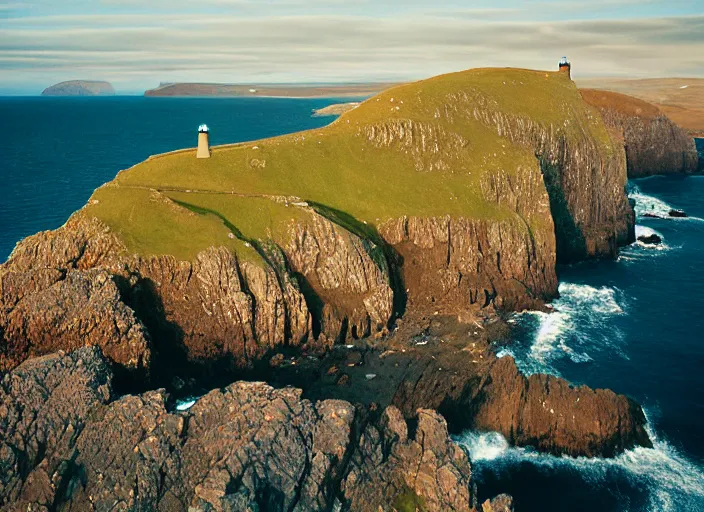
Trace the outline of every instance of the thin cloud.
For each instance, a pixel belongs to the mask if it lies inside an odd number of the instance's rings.
[[[131,88],[146,88],[162,81],[258,82],[407,80],[470,67],[499,66],[554,68],[557,59],[566,53],[573,60],[575,75],[682,76],[704,76],[704,15],[658,18],[536,22],[449,15],[439,9],[434,16],[412,13],[387,17],[338,15],[223,16],[214,14],[192,15],[102,14],[20,18],[0,25],[0,71],[6,84],[33,84],[45,86],[60,79],[77,78],[107,79]]]

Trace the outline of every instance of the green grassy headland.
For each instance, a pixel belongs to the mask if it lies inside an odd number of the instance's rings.
[[[607,151],[611,151],[609,137],[596,111],[584,103],[575,85],[562,73],[512,69],[475,69],[399,86],[371,98],[327,127],[268,139],[213,148],[211,159],[195,159],[195,149],[153,157],[119,174],[114,181],[96,190],[91,202],[80,214],[98,217],[119,235],[130,252],[144,255],[169,254],[187,260],[209,246],[226,246],[251,261],[260,261],[255,251],[245,240],[268,239],[283,243],[288,223],[306,218],[307,212],[291,203],[305,201],[349,215],[372,230],[386,220],[406,215],[427,216],[451,215],[485,219],[507,219],[516,214],[483,198],[479,184],[484,173],[502,170],[510,175],[537,165],[532,149],[511,143],[470,115],[474,108],[530,119],[562,130],[568,140],[589,134]],[[411,121],[416,128],[412,141],[381,143],[379,138],[370,141],[371,127],[407,130]],[[426,132],[425,150],[421,149],[420,125]]]

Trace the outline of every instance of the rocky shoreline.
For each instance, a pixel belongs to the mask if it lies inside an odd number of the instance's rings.
[[[536,158],[517,172],[488,171],[477,180],[482,199],[505,214],[493,217],[403,215],[372,226],[330,206],[280,196],[257,196],[256,201],[295,209],[297,220],[266,240],[247,238],[232,225],[230,233],[262,261],[262,265],[225,247],[210,247],[189,260],[166,255],[140,255],[127,250],[125,237],[92,214],[96,198],[58,230],[36,234],[20,242],[0,271],[0,426],[0,505],[10,510],[112,510],[484,510],[512,510],[510,497],[500,496],[493,503],[477,504],[468,457],[447,435],[467,429],[500,432],[510,443],[560,455],[610,457],[636,446],[651,446],[642,409],[631,399],[608,390],[595,390],[546,375],[522,376],[511,357],[497,358],[492,345],[510,335],[505,315],[527,309],[541,309],[557,295],[556,264],[616,256],[620,246],[636,241],[634,212],[625,192],[628,171],[644,166],[640,146],[624,146],[622,125],[586,115],[549,124],[528,115],[497,110],[470,88],[449,91],[433,117],[494,134]],[[371,151],[388,151],[416,163],[418,172],[440,172],[456,150],[470,144],[460,135],[425,121],[385,119],[356,126],[354,134]],[[148,189],[145,200],[184,215],[196,215],[170,200],[164,190]],[[200,395],[187,411],[175,411],[175,400]],[[580,95],[570,81],[557,85],[572,100]],[[562,128],[588,120],[594,124],[568,134]],[[656,133],[671,127],[661,122],[650,126]],[[102,189],[120,191],[118,182]]]

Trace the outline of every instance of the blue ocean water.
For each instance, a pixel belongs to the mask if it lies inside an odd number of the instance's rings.
[[[510,448],[499,434],[466,433],[458,439],[470,450],[482,498],[504,491],[515,495],[518,510],[564,511],[704,511],[704,313],[704,276],[701,265],[704,260],[704,176],[686,177],[654,177],[630,182],[629,195],[636,200],[637,234],[659,233],[665,242],[660,247],[637,243],[622,250],[619,260],[583,263],[559,269],[560,295],[551,313],[524,313],[513,318],[518,330],[517,338],[503,347],[500,353],[514,356],[524,373],[548,372],[572,381],[631,395],[643,405],[649,422],[649,430],[655,446],[651,449],[636,448],[612,460],[560,457],[538,454],[527,449]],[[667,218],[670,208],[684,209],[691,217],[683,219]],[[643,217],[644,212],[664,218]]]
[[[323,126],[332,121],[331,117],[311,117],[312,110],[350,99],[206,98],[161,98],[127,97],[96,98],[0,97],[0,247],[0,261],[4,261],[19,240],[38,231],[57,228],[67,220],[70,214],[84,205],[94,189],[113,178],[118,172],[139,162],[154,154],[197,145],[197,126],[206,122],[211,129],[210,144],[222,144],[262,138]]]
[[[655,448],[631,450],[613,460],[560,458],[509,447],[499,434],[468,432],[457,438],[470,451],[481,498],[505,491],[514,495],[520,511],[704,511],[704,274],[700,268],[704,253],[704,176],[681,178],[651,178],[630,183],[629,194],[638,201],[638,233],[660,232],[665,242],[660,248],[638,244],[624,249],[619,260],[585,263],[560,269],[561,296],[551,313],[527,313],[514,317],[518,336],[500,350],[515,357],[524,372],[548,372],[595,387],[607,387],[632,396],[645,405]],[[195,145],[197,125],[208,122],[213,144],[249,140],[321,126],[333,118],[311,118],[312,110],[341,100],[129,98],[0,98],[0,261],[4,260],[18,240],[37,231],[56,228],[85,203],[93,190],[119,172],[152,154]],[[665,217],[671,207],[682,208],[691,215],[686,219],[645,218],[645,211]]]

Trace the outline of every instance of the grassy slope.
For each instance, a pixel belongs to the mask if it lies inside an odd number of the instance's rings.
[[[488,219],[506,219],[515,214],[483,199],[479,184],[484,173],[501,169],[511,174],[535,165],[535,157],[527,147],[515,146],[466,114],[475,105],[561,127],[570,139],[587,131],[609,151],[610,140],[594,110],[584,104],[574,84],[563,74],[511,69],[479,69],[437,77],[387,90],[344,115],[329,127],[260,141],[216,148],[209,160],[197,160],[193,150],[152,158],[120,174],[110,186],[97,190],[93,199],[100,200],[83,211],[99,217],[121,235],[130,251],[142,254],[170,254],[187,259],[211,245],[224,245],[240,252],[242,243],[227,236],[232,227],[250,239],[281,236],[281,228],[301,214],[296,210],[260,196],[291,196],[339,210],[373,226],[402,215],[431,216],[447,214]],[[440,129],[440,154],[418,150],[421,141],[415,140],[412,148],[395,143],[381,147],[368,139],[364,127],[387,125],[408,120]],[[171,202],[149,200],[148,188],[159,189],[164,196],[219,214],[198,215]],[[440,156],[448,165],[442,170],[417,170],[419,158],[424,169]],[[449,106],[461,109],[448,115],[437,115]],[[449,142],[458,135],[464,142],[458,146]]]

